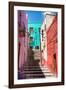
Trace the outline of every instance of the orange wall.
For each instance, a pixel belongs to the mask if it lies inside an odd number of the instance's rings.
[[[47,33],[47,58],[48,56],[47,64],[49,68],[51,71],[52,72],[57,74],[55,75],[59,74],[57,72],[57,64],[58,66],[57,59],[58,61],[57,57],[58,59],[58,55],[57,51],[58,53],[58,48],[57,43],[58,45],[57,40],[57,17],[56,15],[51,25],[48,29],[46,33]]]

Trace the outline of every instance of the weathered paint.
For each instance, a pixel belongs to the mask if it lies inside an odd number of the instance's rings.
[[[50,70],[54,73],[56,73],[57,76],[58,72],[57,70],[59,69],[57,68],[58,62],[58,46],[57,33],[57,17],[56,15],[52,23],[48,29],[47,32],[47,56],[48,54],[47,64]]]
[[[27,34],[28,26],[28,18],[25,11],[18,11],[18,24],[21,24],[19,25],[18,26],[18,31],[19,35],[18,36],[18,41],[20,44],[19,57],[19,69],[23,69],[23,66],[27,60],[27,56],[28,44],[28,32]],[[25,36],[19,33],[19,28],[21,28],[21,30],[24,29],[25,31]]]
[[[41,29],[41,47],[42,53],[41,51],[42,55],[42,65],[47,65],[51,72],[56,73],[57,77],[58,75],[58,65],[57,67],[58,63],[58,44],[57,40],[58,42],[57,37],[57,17],[55,13],[54,14],[52,13],[48,14],[47,12],[43,23]],[[42,29],[43,31],[43,39],[42,36]],[[54,60],[54,57],[56,57],[56,60]],[[44,46],[45,43],[45,48]]]
[[[31,47],[32,45],[34,49],[36,46],[39,46],[40,49],[40,29],[38,28],[41,28],[41,24],[28,24],[28,32],[30,33],[30,27],[33,27],[33,31],[30,35],[30,38],[32,35],[33,39],[33,40],[31,44],[30,45]]]

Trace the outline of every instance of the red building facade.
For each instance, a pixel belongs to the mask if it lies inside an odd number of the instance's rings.
[[[56,74],[57,77],[58,74],[58,66],[57,68],[58,62],[58,37],[57,39],[58,35],[57,20],[57,16],[54,17],[56,18],[54,18],[52,23],[48,29],[47,31],[46,29],[47,37],[47,65],[51,72]]]

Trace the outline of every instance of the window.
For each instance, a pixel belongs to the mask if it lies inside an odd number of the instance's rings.
[[[39,49],[39,46],[36,46],[35,49]]]
[[[42,31],[42,42],[43,40],[43,29]]]
[[[33,37],[30,37],[30,41],[33,41]]]
[[[39,30],[40,33],[40,29],[41,29],[40,27],[38,28]]]
[[[33,49],[33,46],[30,46],[30,49]]]
[[[34,32],[33,31],[33,27],[30,27],[30,33]]]

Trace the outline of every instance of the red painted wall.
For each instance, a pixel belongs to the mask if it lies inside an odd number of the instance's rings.
[[[58,35],[57,30],[57,17],[56,15],[51,25],[48,29],[46,33],[47,33],[47,58],[48,56],[47,64],[49,68],[51,71],[51,72],[56,73],[57,76],[58,74],[58,70],[57,72],[58,67],[57,69],[58,62],[58,58],[57,60],[58,56],[58,44],[57,40],[58,42],[57,37],[57,33]]]

